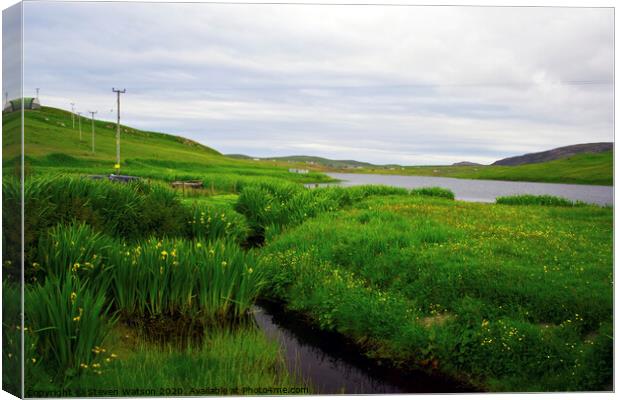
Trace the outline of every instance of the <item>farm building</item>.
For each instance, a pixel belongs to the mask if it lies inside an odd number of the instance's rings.
[[[21,99],[15,99],[7,102],[3,109],[3,113],[6,113],[21,110]],[[38,99],[34,98],[24,98],[24,109],[40,109],[41,107]]]

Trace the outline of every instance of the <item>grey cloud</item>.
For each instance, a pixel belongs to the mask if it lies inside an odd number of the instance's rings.
[[[247,152],[259,156],[294,154],[302,150],[326,157],[357,158],[373,162],[448,163],[465,159],[488,162],[504,156],[581,142],[613,140],[613,11],[609,9],[436,7],[384,7],[120,3],[36,3],[25,3],[25,92],[42,87],[42,102],[65,108],[72,99],[81,107],[107,110],[102,116],[112,119],[112,86],[127,87],[123,109],[123,121],[142,128],[185,135],[227,153]]]

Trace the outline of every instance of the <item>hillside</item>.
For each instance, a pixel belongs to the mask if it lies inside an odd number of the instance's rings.
[[[377,165],[366,162],[362,162],[354,160],[334,160],[316,156],[298,155],[292,155],[294,156],[271,157],[258,158],[261,160],[294,163],[303,163],[309,166],[314,166],[340,169],[355,168],[385,168],[396,167],[396,165]],[[253,157],[240,154],[227,154],[228,157],[240,159],[253,159]]]
[[[163,133],[144,131],[123,125],[121,133],[121,173],[132,174],[147,177],[158,177],[166,180],[200,178],[209,173],[277,177],[299,182],[318,182],[331,180],[324,175],[315,173],[303,175],[288,173],[287,166],[280,163],[233,159],[224,156],[216,150],[183,137]],[[108,121],[95,120],[95,152],[92,152],[91,131],[91,119],[82,118],[82,140],[80,140],[77,119],[75,129],[72,128],[71,113],[60,109],[44,107],[39,110],[28,110],[24,113],[26,164],[40,169],[53,170],[59,172],[73,172],[103,174],[112,173],[116,159],[116,125]],[[20,152],[20,113],[8,113],[3,115],[3,173],[10,173],[13,165]]]
[[[450,177],[468,179],[478,179],[556,183],[607,185],[613,185],[613,151],[596,153],[585,153],[552,161],[514,166],[499,166],[495,165],[481,166],[412,166],[397,170],[366,168],[340,172],[370,173],[375,174],[389,174],[423,176]]]
[[[545,151],[505,158],[495,162],[491,165],[506,166],[513,166],[551,161],[570,157],[578,154],[608,152],[613,150],[613,143],[609,142],[601,142],[597,143],[587,143],[561,147]]]

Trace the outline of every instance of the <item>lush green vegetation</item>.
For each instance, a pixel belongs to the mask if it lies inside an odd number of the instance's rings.
[[[613,208],[578,204],[548,196],[517,196],[497,199],[497,205],[456,202],[452,192],[439,188],[404,189],[380,186],[305,188],[300,183],[328,180],[321,174],[292,174],[283,164],[229,159],[213,150],[180,138],[123,127],[124,158],[122,172],[147,178],[127,185],[88,178],[83,174],[111,174],[114,159],[113,128],[98,120],[97,153],[91,154],[84,123],[84,141],[72,127],[69,113],[48,108],[26,112],[27,175],[25,183],[26,390],[137,388],[305,386],[285,368],[280,348],[248,322],[255,298],[275,299],[291,310],[302,312],[312,325],[343,333],[368,356],[401,369],[420,368],[446,374],[488,390],[597,390],[609,387],[612,371]],[[20,237],[18,230],[5,229],[3,236],[4,299],[18,297]],[[3,226],[19,226],[20,187],[13,168],[15,159],[8,159],[3,168]],[[19,307],[4,300],[3,363],[19,368]],[[16,114],[8,114],[3,126],[4,150],[15,148]],[[204,188],[171,190],[169,181],[202,179]]]
[[[362,200],[349,209],[312,219],[276,238],[262,252],[262,263],[268,283],[265,295],[286,303],[289,308],[306,314],[322,328],[336,330],[350,337],[362,346],[368,355],[404,368],[429,367],[493,390],[527,391],[568,390],[601,390],[611,382],[613,293],[612,272],[612,210],[598,207],[523,207],[471,204],[440,199],[402,196],[382,196]]]
[[[92,387],[103,388],[114,379],[120,379],[122,367],[104,368],[119,341],[105,345],[116,330],[133,329],[140,339],[138,348],[127,362],[152,366],[154,362],[172,360],[171,369],[196,368],[207,372],[216,369],[210,364],[208,369],[198,356],[224,357],[242,351],[251,343],[257,343],[256,361],[242,359],[232,362],[230,371],[222,372],[219,377],[204,378],[204,382],[233,382],[235,388],[242,384],[238,375],[258,362],[271,366],[263,373],[254,372],[250,379],[264,379],[264,383],[293,382],[284,370],[279,350],[252,328],[243,328],[250,308],[265,282],[252,251],[242,250],[248,230],[245,219],[228,205],[180,201],[180,193],[161,185],[141,182],[124,184],[59,175],[36,175],[25,180],[28,238],[26,250],[26,322],[28,342],[27,390],[43,390],[47,387],[75,387],[101,373],[109,375]],[[165,341],[176,340],[196,346],[195,342],[203,337],[229,347],[218,352],[206,347],[184,348],[171,345],[169,352],[161,352],[147,343],[155,338]],[[4,261],[5,272],[14,273],[3,281],[5,294],[16,293],[17,270],[6,251]],[[143,376],[146,381],[170,385],[190,378],[177,374]],[[4,179],[4,201],[18,201],[19,186],[16,179]],[[19,355],[18,337],[12,327],[6,327],[3,341]],[[16,215],[4,212],[5,223],[15,223]],[[4,238],[17,254],[19,242]],[[190,351],[198,354],[184,363],[179,362]],[[217,334],[223,329],[233,329],[228,334]],[[8,316],[20,311],[6,309]],[[224,365],[230,361],[215,358]]]
[[[393,169],[375,168],[347,169],[340,172],[432,176],[449,177],[469,179],[482,179],[516,181],[580,184],[613,185],[613,152],[602,152],[600,153],[586,153],[552,161],[515,166],[432,166],[406,167]]]

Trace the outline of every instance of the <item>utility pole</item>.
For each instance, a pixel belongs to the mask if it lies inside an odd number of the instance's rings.
[[[79,137],[80,141],[82,141],[82,137],[81,122],[81,112],[77,112],[78,116],[79,133]]]
[[[115,168],[118,174],[120,174],[120,94],[126,92],[126,89],[121,89],[123,90],[113,88],[112,90],[117,94],[117,122],[116,145],[116,161]]]
[[[95,113],[96,115],[97,111],[88,111],[91,115],[92,136],[92,153],[95,153],[95,132],[94,115]]]
[[[69,103],[71,104],[72,114],[72,128],[75,129],[75,119],[74,121],[75,114],[74,107],[75,103],[71,102],[73,103]]]

